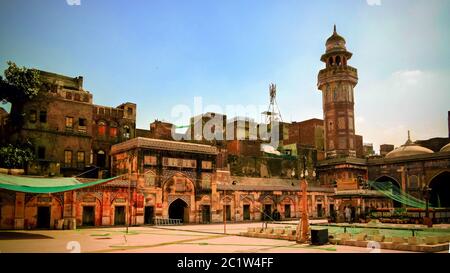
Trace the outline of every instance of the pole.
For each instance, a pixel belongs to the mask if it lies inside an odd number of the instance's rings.
[[[128,163],[129,174],[128,181],[129,179],[128,188],[128,192],[127,207],[127,211],[128,215],[126,223],[126,232],[128,235],[129,229],[129,228],[131,217],[130,207],[131,191],[131,159],[130,161],[131,156],[131,154],[129,158],[128,157],[129,165]]]
[[[226,212],[227,212],[226,208],[227,208],[224,202],[223,208],[223,214],[224,220],[223,218],[224,224],[224,234],[226,234]],[[223,199],[224,201],[225,202],[226,192],[224,189],[224,199]]]

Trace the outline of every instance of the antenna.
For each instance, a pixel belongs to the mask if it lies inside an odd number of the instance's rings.
[[[276,92],[277,94],[276,85],[272,82],[269,86],[270,103],[269,106],[268,110],[262,113],[266,118],[266,124],[270,124],[274,121],[281,121],[282,123],[282,119],[280,111],[276,100]]]

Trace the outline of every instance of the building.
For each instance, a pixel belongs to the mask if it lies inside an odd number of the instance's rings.
[[[415,143],[421,146],[429,149],[433,151],[434,152],[439,152],[441,149],[443,147],[450,142],[450,138],[438,137],[434,137],[436,138],[433,138],[425,140],[416,140]]]
[[[317,162],[317,171],[322,184],[336,186],[335,200],[336,208],[342,218],[345,206],[351,206],[354,215],[364,214],[366,207],[387,207],[391,205],[390,200],[377,191],[367,190],[362,190],[358,181],[368,179],[368,169],[366,159],[357,158],[361,151],[362,138],[355,136],[354,115],[354,88],[358,81],[357,70],[347,64],[353,54],[347,51],[345,39],[337,33],[335,25],[333,33],[326,41],[326,52],[321,57],[321,61],[326,64],[326,68],[319,71],[318,80],[318,87],[322,92],[323,107],[325,130],[325,145],[326,159],[321,161]]]
[[[326,68],[319,71],[317,88],[322,91],[323,108],[325,129],[325,146],[326,158],[332,158],[350,156],[356,156],[354,117],[354,101],[353,90],[358,81],[357,70],[347,64],[353,54],[347,51],[345,39],[336,32],[336,27],[335,25],[333,35],[326,40],[326,52],[322,56],[320,60],[326,64]]]
[[[383,144],[381,145],[380,146],[380,156],[384,157],[385,156],[390,152],[394,150],[394,145],[390,144]]]
[[[307,146],[312,147],[317,150],[319,160],[325,158],[324,149],[324,124],[323,120],[319,119],[310,119],[305,121],[297,122],[291,122],[289,129],[289,136],[285,143],[284,147],[288,144],[298,144],[301,146]]]
[[[387,181],[393,184],[401,190],[418,199],[424,199],[423,190],[424,186],[429,186],[432,190],[430,202],[433,207],[450,207],[450,186],[448,182],[450,179],[450,143],[443,147],[438,152],[434,152],[413,142],[408,138],[404,145],[388,153],[384,158],[378,159],[370,159],[367,161],[369,180],[377,182]],[[394,206],[402,206],[399,202],[394,202]]]
[[[206,113],[195,116],[190,118],[190,124],[189,128],[186,133],[187,137],[187,140],[205,143],[216,145],[220,145],[224,143],[226,136],[227,116],[222,114],[211,112]]]
[[[27,105],[26,121],[20,133],[13,137],[33,140],[39,159],[38,164],[31,166],[30,173],[37,174],[78,174],[96,169],[109,170],[115,178],[96,185],[54,194],[35,194],[0,189],[0,228],[44,228],[60,226],[61,220],[64,226],[98,226],[151,224],[155,218],[179,219],[185,223],[217,223],[225,221],[270,221],[275,210],[280,212],[281,219],[299,219],[301,195],[299,181],[303,175],[308,181],[308,212],[311,217],[327,217],[337,210],[338,220],[342,220],[344,207],[351,206],[355,219],[374,208],[406,208],[405,204],[398,202],[375,189],[376,185],[389,183],[396,194],[402,192],[412,198],[424,200],[423,188],[431,187],[431,202],[434,221],[449,221],[450,195],[450,143],[440,139],[412,142],[409,136],[405,144],[395,150],[392,145],[385,145],[380,151],[384,157],[364,157],[363,137],[355,134],[353,89],[357,83],[357,70],[346,63],[353,54],[347,51],[345,39],[335,29],[326,43],[326,51],[320,59],[327,65],[318,74],[318,87],[322,92],[324,120],[314,119],[292,124],[283,123],[279,136],[284,154],[278,155],[261,154],[259,149],[262,140],[238,139],[218,142],[205,139],[203,132],[206,128],[213,136],[226,138],[226,123],[234,129],[233,138],[242,133],[247,138],[254,123],[248,123],[241,126],[235,120],[227,123],[224,114],[208,113],[192,118],[187,136],[200,136],[197,140],[175,141],[168,135],[174,125],[157,121],[150,125],[150,130],[135,130],[136,104],[126,103],[114,108],[93,105],[92,94],[82,88],[83,79],[42,72],[47,92]],[[201,128],[202,135],[193,135],[196,126]],[[370,182],[370,188],[363,184]]]
[[[373,147],[373,143],[364,143],[363,146],[363,156],[365,157],[369,157],[375,155],[375,152]]]
[[[111,146],[113,145],[136,137],[136,104],[128,102],[115,107],[110,107],[94,105],[93,108],[93,117],[92,122],[93,130],[92,153],[92,163],[98,168],[103,171],[109,171],[110,167],[110,162],[109,162]]]
[[[112,146],[113,175],[131,172],[132,177],[136,177],[137,185],[137,195],[142,195],[144,200],[143,207],[141,211],[144,215],[137,214],[137,224],[142,223],[146,212],[153,212],[155,217],[177,219],[183,219],[184,223],[199,223],[222,222],[225,216],[227,221],[261,220],[270,218],[275,208],[283,214],[282,218],[290,218],[299,217],[299,212],[297,206],[300,196],[300,187],[297,179],[271,179],[234,176],[228,171],[218,170],[216,166],[216,160],[219,153],[218,148],[213,146],[193,143],[169,141],[140,137]],[[328,215],[330,206],[335,203],[327,197],[335,191],[331,187],[310,187],[310,204],[311,214],[320,203],[321,210],[318,216],[323,217]]]
[[[26,109],[24,123],[17,134],[12,135],[8,140],[12,142],[18,141],[29,141],[34,145],[37,161],[31,164],[28,169],[28,174],[53,175],[62,174],[66,176],[78,175],[87,172],[88,176],[95,176],[109,170],[109,151],[112,144],[135,137],[136,105],[132,103],[125,103],[115,108],[95,105],[93,103],[93,95],[88,91],[83,89],[83,80],[82,76],[73,78],[44,71],[39,71],[42,83],[41,93],[23,106]]]
[[[355,135],[356,154],[356,157],[361,158],[365,157],[364,156],[363,140],[363,136],[359,135]]]

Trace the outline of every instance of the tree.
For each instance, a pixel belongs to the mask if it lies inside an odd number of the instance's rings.
[[[21,146],[15,146],[11,144],[5,145],[7,146],[0,147],[0,167],[5,168],[26,168],[29,162],[35,159],[33,152],[31,148],[25,145]]]
[[[23,112],[24,104],[38,95],[41,85],[39,71],[35,69],[30,69],[25,67],[19,68],[14,62],[8,61],[8,67],[4,72],[4,78],[0,76],[0,101],[3,103],[11,102],[10,125],[15,129],[22,128],[24,112]]]

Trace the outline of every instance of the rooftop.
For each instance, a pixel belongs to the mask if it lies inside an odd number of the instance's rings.
[[[146,148],[160,150],[164,150],[185,152],[218,155],[218,151],[216,147],[208,145],[192,143],[166,140],[138,137],[118,144],[116,144],[111,147],[111,153],[113,154],[137,148]]]

